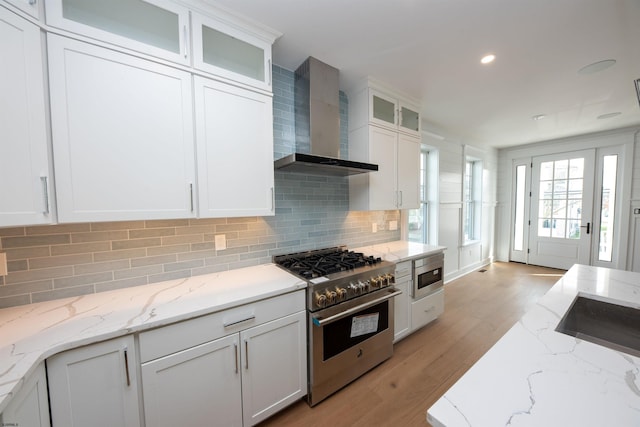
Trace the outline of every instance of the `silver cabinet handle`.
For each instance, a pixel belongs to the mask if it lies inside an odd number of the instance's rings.
[[[248,370],[249,366],[249,361],[248,344],[248,340],[245,340],[245,370]]]
[[[227,328],[235,325],[255,319],[255,315],[251,315],[251,316],[244,319],[228,323],[225,323],[223,324],[224,328]]]
[[[399,192],[400,199],[399,206],[403,206],[403,193],[404,192],[400,191]]]
[[[190,211],[193,212],[194,212],[194,200],[193,187],[193,183],[189,183],[190,199]]]
[[[131,385],[129,369],[128,352],[128,350],[126,346],[124,349],[124,358],[125,366],[126,382],[128,387]]]
[[[185,24],[183,27],[184,49],[184,57],[186,60],[188,53],[188,48],[187,31],[187,27]]]
[[[238,356],[238,345],[236,344],[234,344],[235,358],[235,373],[237,374],[239,369]]]
[[[42,213],[46,215],[50,213],[49,205],[48,186],[48,178],[45,176],[41,176],[40,178],[42,186],[43,198],[44,205]]]

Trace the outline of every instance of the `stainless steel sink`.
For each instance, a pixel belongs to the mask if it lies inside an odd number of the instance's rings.
[[[555,330],[565,334],[635,356],[640,357],[640,309],[602,301],[582,296],[577,296],[572,305],[558,325]]]

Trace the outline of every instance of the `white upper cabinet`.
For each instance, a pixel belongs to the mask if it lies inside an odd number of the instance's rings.
[[[199,217],[258,216],[274,215],[273,127],[272,122],[272,97],[259,93],[212,80],[194,76],[196,123],[196,138],[198,167]]]
[[[396,130],[401,132],[418,136],[420,135],[420,116],[418,107],[398,97],[393,96],[372,88],[368,88],[368,103],[369,119],[370,123]]]
[[[28,14],[37,19],[39,18],[40,12],[40,8],[39,4],[45,0],[4,0],[8,3],[14,6],[20,10]]]
[[[193,11],[192,16],[193,33],[194,67],[203,71],[239,82],[270,91],[272,83],[271,47],[278,34],[270,31],[254,29],[249,30],[226,19],[224,20],[212,15],[206,16]]]
[[[51,180],[48,149],[45,102],[45,78],[42,57],[41,35],[39,27],[0,6],[0,56],[3,64],[0,68],[0,114],[2,122],[0,128],[0,226],[7,226],[31,224],[46,224],[52,222],[52,214],[53,210],[51,192],[53,188]]]
[[[48,43],[53,145],[56,177],[58,215],[60,222],[112,221],[120,220],[185,218],[194,216],[195,171],[191,77],[189,73],[124,54],[67,38],[49,34]]]
[[[167,0],[48,0],[46,6],[46,20],[49,25],[75,33],[137,51],[186,65],[190,65],[189,40],[189,13],[188,8]]]
[[[419,207],[420,201],[419,191],[420,187],[420,153],[421,147],[419,107],[404,101],[402,97],[380,91],[367,79],[366,84],[349,93],[349,156],[351,160],[378,164],[379,170],[371,173],[349,176],[350,192],[350,210],[375,210],[414,209]]]

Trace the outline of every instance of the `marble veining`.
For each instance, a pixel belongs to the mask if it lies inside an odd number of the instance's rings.
[[[5,408],[11,396],[21,388],[24,381],[45,358],[62,351],[215,312],[306,288],[306,282],[286,272],[272,263],[256,266],[100,293],[7,308],[0,310],[0,413]]]
[[[640,307],[640,274],[625,271],[579,265],[575,265],[457,382],[428,410],[427,419],[435,427],[480,426],[595,426],[611,425],[622,426],[640,426],[640,358],[555,331],[557,325],[578,295],[614,302],[633,307]]]

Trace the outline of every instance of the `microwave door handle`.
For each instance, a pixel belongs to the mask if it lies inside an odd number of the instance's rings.
[[[386,295],[367,302],[343,311],[335,315],[325,318],[313,317],[313,321],[314,325],[321,327],[325,325],[336,321],[362,310],[375,305],[379,303],[390,299],[398,295],[402,294],[402,291],[395,288],[391,288],[395,291]]]

